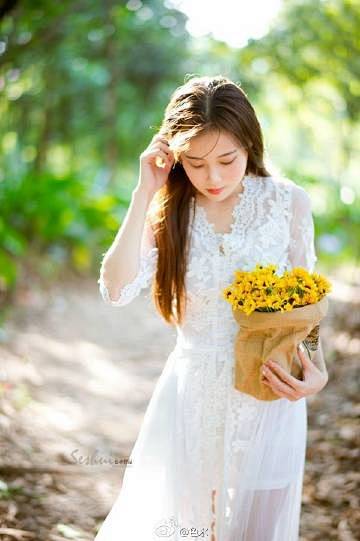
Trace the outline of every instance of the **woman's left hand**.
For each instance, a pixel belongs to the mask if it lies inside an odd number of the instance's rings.
[[[267,360],[262,370],[262,382],[270,387],[274,393],[281,397],[294,401],[309,395],[315,394],[321,390],[327,383],[328,379],[328,375],[317,368],[317,367],[309,358],[308,354],[297,347],[297,351],[303,367],[304,379],[300,380],[287,373],[278,363],[270,359]]]

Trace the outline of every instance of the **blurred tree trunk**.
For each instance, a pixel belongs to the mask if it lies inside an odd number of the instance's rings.
[[[0,19],[4,18],[7,14],[8,15],[11,10],[16,6],[17,2],[17,0],[3,0],[0,5]]]
[[[113,6],[113,2],[108,0],[105,5],[106,13],[105,18],[108,28],[114,27],[114,32],[110,32],[105,43],[105,56],[109,77],[109,81],[105,93],[105,151],[109,173],[109,178],[110,182],[114,181],[119,160],[119,151],[117,131],[117,119],[119,112],[119,97],[118,93],[120,81],[119,58],[119,53],[116,46],[117,42],[115,32],[115,25],[111,15],[111,9]]]
[[[51,101],[53,94],[53,80],[55,76],[52,70],[51,72],[47,62],[46,62],[43,69],[43,76],[45,92],[43,94],[43,98],[41,110],[41,116],[39,133],[37,143],[36,155],[33,166],[35,172],[39,173],[43,171],[46,165],[46,159],[51,135],[52,125],[52,112]]]

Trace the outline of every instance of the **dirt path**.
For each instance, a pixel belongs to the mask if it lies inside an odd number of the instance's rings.
[[[121,464],[129,455],[155,384],[175,340],[174,330],[165,326],[151,307],[149,298],[140,297],[124,309],[110,307],[103,302],[93,281],[83,284],[75,283],[53,289],[48,293],[35,288],[21,295],[11,319],[3,331],[0,353],[2,377],[14,383],[13,388],[6,390],[6,414],[0,417],[2,435],[1,463],[42,468],[59,465],[63,468],[61,473],[30,473],[25,476],[21,470],[5,477],[11,486],[24,488],[14,500],[17,507],[15,517],[0,501],[0,527],[15,527],[38,533],[35,539],[62,539],[66,529],[57,524],[67,525],[82,533],[73,539],[91,539],[96,525],[104,516],[119,489],[125,465]],[[107,466],[108,461],[113,464],[117,459],[118,465]],[[139,328],[139,313],[143,314]]]
[[[105,516],[119,491],[125,465],[98,464],[102,461],[126,460],[130,453],[152,392],[167,358],[175,342],[175,331],[156,314],[148,296],[142,296],[126,307],[114,308],[102,303],[95,280],[84,281],[67,279],[66,286],[58,286],[47,292],[34,285],[20,294],[12,314],[0,336],[0,443],[0,540],[29,539],[55,541],[63,539],[92,540],[97,527]],[[356,368],[360,350],[360,324],[358,291],[339,284],[331,305],[331,313],[324,329],[326,356],[331,381],[321,393],[308,399],[309,431],[301,529],[302,541],[336,539],[347,541],[355,539],[355,522],[359,509],[355,488],[360,476],[356,464],[360,450],[356,441],[356,417],[360,412],[357,396]],[[33,533],[33,537],[24,534],[6,533],[6,527]]]

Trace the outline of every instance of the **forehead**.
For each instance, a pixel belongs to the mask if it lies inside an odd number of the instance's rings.
[[[189,147],[185,154],[186,155],[202,156],[207,157],[217,155],[235,148],[240,148],[239,144],[232,134],[224,131],[213,131],[200,134],[192,138],[189,142]]]

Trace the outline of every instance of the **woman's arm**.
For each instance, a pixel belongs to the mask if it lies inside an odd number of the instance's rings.
[[[292,187],[292,197],[290,211],[290,238],[288,252],[288,267],[293,268],[299,266],[306,268],[310,273],[314,272],[316,263],[318,259],[316,254],[315,245],[315,237],[314,224],[310,196],[303,188],[295,184]]]
[[[174,157],[167,140],[161,133],[157,133],[153,137],[149,145],[140,156],[139,182],[132,194],[131,202],[124,220],[111,246],[105,254],[101,265],[99,282],[101,293],[105,301],[117,306],[127,304],[139,293],[142,288],[147,286],[156,268],[158,253],[148,214],[148,209],[155,193],[165,185],[171,168],[174,162]],[[156,162],[160,157],[162,165]]]
[[[138,186],[133,192],[128,210],[123,222],[112,244],[104,256],[101,265],[99,283],[104,300],[118,306],[129,303],[140,288],[145,286],[144,281],[136,285],[136,278],[141,279],[146,268],[156,255],[154,248],[154,241],[150,224],[146,220],[147,212],[153,195]],[[121,293],[129,292],[129,285],[134,293],[130,296],[124,295],[121,299]]]
[[[305,396],[319,392],[327,383],[328,375],[323,354],[321,340],[319,335],[319,345],[313,360],[310,359],[308,353],[302,349],[298,350],[298,356],[303,368],[304,380],[299,380],[286,372],[278,363],[268,359],[263,369],[264,384],[269,385],[278,396],[292,400],[296,400]],[[305,268],[310,272],[314,272],[315,264],[317,260],[314,241],[314,227],[310,197],[304,189],[294,184],[292,188],[292,195],[289,254],[288,263],[290,268],[301,266]]]

